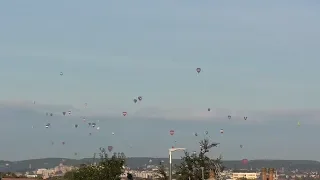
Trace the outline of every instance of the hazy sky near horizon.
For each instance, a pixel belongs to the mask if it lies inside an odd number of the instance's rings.
[[[108,1],[98,0],[91,2],[80,0],[61,1],[0,1],[0,41],[1,117],[1,138],[0,159],[22,159],[39,157],[58,156],[72,157],[73,152],[79,152],[79,156],[88,156],[100,146],[107,146],[111,144],[131,156],[166,156],[167,150],[176,139],[179,146],[183,146],[193,149],[197,144],[193,132],[203,133],[207,129],[212,138],[222,143],[219,149],[227,159],[255,158],[292,159],[320,159],[317,155],[320,148],[314,141],[320,134],[317,130],[320,125],[319,96],[320,86],[318,79],[320,75],[319,67],[320,25],[320,5],[314,1],[240,1],[149,1],[145,0],[129,1]],[[90,130],[81,120],[80,116],[90,116],[89,121],[99,121],[100,131],[91,136],[87,136]],[[73,117],[62,119],[61,111],[73,110]],[[132,100],[138,96],[143,96],[143,101],[135,105]],[[46,118],[44,114],[52,111],[56,116],[50,120]],[[50,121],[53,128],[43,130],[44,124]],[[170,128],[176,130],[175,138],[168,135]],[[60,141],[66,141],[65,147],[57,147]],[[243,153],[238,153],[240,144],[244,144]],[[226,133],[222,136],[218,133],[222,127]],[[122,111],[129,112],[125,118],[121,116]],[[195,70],[202,67],[202,71],[198,76]],[[72,128],[75,123],[80,124],[78,129]],[[113,130],[117,132],[115,136],[109,136]],[[228,114],[233,116],[232,121],[227,118]],[[248,120],[244,122],[243,116],[248,116]],[[51,140],[57,142],[52,148]],[[299,120],[302,127],[296,127]],[[212,108],[212,112],[207,111],[208,107]],[[29,146],[30,141],[36,146]],[[260,139],[266,140],[261,144]]]

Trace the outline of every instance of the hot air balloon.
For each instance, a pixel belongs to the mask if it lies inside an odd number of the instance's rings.
[[[201,68],[196,68],[197,73],[199,74],[201,72]]]
[[[65,117],[66,113],[66,112],[62,112],[62,113]]]
[[[65,142],[63,140],[62,145],[65,145]]]
[[[93,129],[96,125],[96,123],[92,123],[92,124]]]
[[[122,112],[123,116],[126,116],[127,114],[127,112]]]
[[[108,146],[108,150],[110,153],[113,149],[113,146]]]
[[[298,128],[300,126],[300,122],[298,122],[297,124]]]
[[[46,115],[47,116],[50,114],[47,112]]]
[[[78,124],[75,124],[75,128],[79,127],[78,126]]]
[[[228,115],[228,119],[231,119],[231,115]]]
[[[208,111],[211,111],[211,108],[208,108]]]
[[[196,133],[194,133],[194,136],[198,136],[198,134]]]
[[[113,133],[112,131],[112,135],[115,135],[114,131]]]
[[[240,145],[240,148],[243,148],[243,145]]]
[[[44,126],[47,128],[49,128],[50,127],[50,123],[48,123]]]
[[[208,135],[208,131],[205,131],[205,134]]]
[[[71,113],[71,111],[68,111],[69,116]]]
[[[53,116],[53,113],[50,113],[50,116]]]
[[[63,74],[63,72],[60,72],[60,76],[64,75]]]
[[[34,104],[37,102],[33,101],[33,105]]]
[[[174,130],[170,130],[170,135],[174,135]]]
[[[247,120],[247,117],[244,117],[244,120]]]
[[[247,165],[248,163],[248,159],[244,159],[241,161],[243,165]]]
[[[137,99],[133,99],[133,102],[136,103],[137,103],[138,100]]]
[[[220,133],[223,134],[224,132],[224,130],[222,129],[220,129]]]
[[[141,101],[142,101],[142,96],[138,96],[138,100]]]
[[[97,130],[101,129],[99,128],[101,127],[97,127]]]

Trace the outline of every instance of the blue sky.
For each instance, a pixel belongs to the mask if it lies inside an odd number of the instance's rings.
[[[95,1],[94,3],[82,0],[61,1],[52,2],[38,1],[8,1],[0,2],[0,78],[2,85],[0,89],[3,115],[1,130],[11,135],[1,138],[1,143],[7,145],[0,148],[0,159],[25,159],[31,157],[64,156],[71,157],[74,151],[79,151],[79,156],[89,156],[97,147],[113,144],[131,156],[166,156],[166,148],[172,145],[172,137],[168,136],[169,129],[177,129],[176,139],[181,145],[191,149],[197,146],[192,133],[208,130],[215,139],[223,142],[219,151],[223,152],[226,159],[240,159],[237,147],[241,144],[245,144],[243,156],[249,159],[258,158],[293,159],[316,159],[320,146],[314,144],[314,137],[318,136],[319,107],[318,103],[320,86],[317,80],[320,75],[319,47],[320,43],[319,5],[314,1],[270,1],[266,2],[248,1],[244,2],[208,1],[139,1]],[[101,129],[96,137],[88,137],[88,128],[81,127],[73,134],[72,124],[81,122],[80,116],[90,116],[94,122],[99,118]],[[46,121],[43,116],[48,110],[58,114],[71,108],[74,116],[66,120],[57,115],[50,132],[41,129]],[[69,146],[52,148],[49,139],[68,141]],[[42,148],[26,147],[27,138],[36,138]],[[135,138],[132,142],[134,149],[124,145],[129,136]],[[135,105],[131,100],[138,96],[143,96],[143,101]],[[269,126],[276,130],[268,136],[266,130]],[[222,139],[218,132],[222,127],[226,132]],[[109,137],[112,131],[118,131],[117,138]],[[128,135],[124,133],[130,126],[135,128]],[[125,120],[120,114],[126,110],[128,114]],[[195,71],[197,67],[203,68],[199,76]],[[227,114],[232,114],[232,120],[227,122]],[[296,126],[298,120],[302,125],[298,131]],[[248,116],[247,122],[242,122],[243,116]],[[260,138],[267,140],[264,144],[259,143]],[[207,107],[212,107],[212,112],[206,112]],[[32,101],[37,101],[36,106],[32,106]],[[33,125],[40,128],[29,129]],[[305,148],[312,145],[315,149]],[[84,102],[89,105],[84,109]],[[156,148],[152,152],[149,147]],[[64,76],[58,75],[62,71]]]

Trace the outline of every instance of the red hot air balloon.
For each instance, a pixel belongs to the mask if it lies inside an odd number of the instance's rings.
[[[243,159],[242,162],[243,165],[247,165],[248,163],[248,159]]]
[[[123,116],[126,116],[127,114],[127,112],[122,112]]]
[[[174,130],[170,130],[170,135],[174,135]]]
[[[108,146],[108,150],[110,153],[113,149],[113,146]]]

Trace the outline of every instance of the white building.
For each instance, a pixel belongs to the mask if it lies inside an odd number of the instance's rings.
[[[251,171],[247,170],[235,170],[234,172],[233,170],[232,176],[232,180],[236,180],[240,178],[253,179],[257,179],[260,174],[260,172]]]

